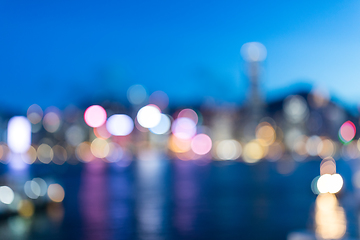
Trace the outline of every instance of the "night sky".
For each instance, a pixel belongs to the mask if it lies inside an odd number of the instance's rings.
[[[188,1],[92,1],[18,1],[2,0],[0,4],[0,76],[1,80],[0,109],[10,109],[24,113],[29,105],[36,103],[44,108],[53,105],[63,108],[70,103],[93,102],[107,97],[126,102],[126,91],[132,84],[143,84],[150,93],[157,90],[165,91],[169,95],[171,104],[189,104],[205,100],[210,97],[220,102],[224,101],[242,104],[247,87],[244,63],[239,53],[242,45],[250,41],[260,41],[267,47],[268,57],[263,64],[262,89],[268,100],[275,98],[280,94],[285,95],[292,84],[302,82],[326,89],[335,97],[347,104],[354,105],[359,101],[360,73],[360,2],[356,1],[253,1]]]

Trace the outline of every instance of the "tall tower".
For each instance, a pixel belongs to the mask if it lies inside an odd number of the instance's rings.
[[[255,133],[255,128],[265,113],[265,104],[261,95],[259,85],[260,72],[261,62],[265,60],[267,54],[266,49],[264,45],[258,42],[250,42],[244,44],[241,49],[241,54],[244,59],[247,63],[247,73],[249,81],[249,87],[246,106],[246,111],[248,114],[246,118],[247,120],[247,127],[249,131]]]

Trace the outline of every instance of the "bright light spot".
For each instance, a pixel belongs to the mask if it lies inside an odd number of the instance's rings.
[[[37,156],[39,160],[43,163],[47,164],[51,162],[54,156],[54,153],[51,147],[48,145],[44,143],[40,145],[37,150]]]
[[[45,114],[43,121],[43,125],[46,131],[51,132],[49,133],[53,133],[55,132],[59,129],[61,122],[60,118],[58,114],[54,112],[49,112]]]
[[[244,59],[249,62],[253,62],[264,61],[266,57],[267,53],[267,51],[264,45],[258,42],[248,42],[250,43],[245,43],[241,48],[241,54]]]
[[[142,103],[146,100],[147,96],[147,93],[145,89],[142,85],[134,85],[130,87],[127,92],[127,97],[128,99],[131,104],[138,105]]]
[[[109,132],[110,133],[115,136],[124,136],[128,135],[132,132],[134,127],[134,123],[132,119],[127,115],[123,114],[115,114],[108,118],[106,125],[106,127]]]
[[[48,190],[47,192],[50,199],[55,202],[62,202],[64,198],[65,194],[64,190],[61,185],[57,184],[51,184],[50,186],[49,184]]]
[[[84,115],[84,119],[87,125],[91,127],[99,127],[105,123],[107,116],[105,109],[101,106],[97,105],[93,105],[89,107],[88,107],[85,112]]]
[[[11,204],[13,202],[14,198],[14,193],[12,189],[10,187],[6,186],[1,186],[0,189],[0,201],[5,204]]]
[[[85,140],[85,132],[82,127],[81,127],[77,125],[72,125],[66,130],[65,134],[65,138],[68,143],[73,146],[77,146],[78,145]]]
[[[41,121],[43,116],[43,112],[41,108],[41,107],[36,104],[34,104],[30,106],[27,111],[27,117],[32,124],[36,124],[40,122]]]
[[[242,150],[240,143],[235,140],[221,140],[216,146],[216,153],[219,159],[224,160],[234,160],[240,157]]]
[[[98,158],[104,158],[108,155],[110,150],[109,145],[107,141],[103,139],[101,139],[97,138],[93,140],[91,144],[91,151],[94,156]]]
[[[163,114],[161,114],[161,118],[159,124],[158,124],[154,127],[150,128],[150,131],[155,134],[159,134],[158,135],[167,133],[170,129],[171,123],[170,119],[167,115]]]
[[[173,123],[171,128],[174,135],[179,138],[184,139],[189,139],[193,137],[196,133],[196,125],[194,121],[188,118],[177,118]]]
[[[161,113],[159,109],[156,106],[152,105],[148,105],[143,107],[138,111],[137,116],[138,123],[143,127],[146,128],[150,128],[154,127],[158,125],[161,119]]]
[[[23,153],[27,151],[30,147],[31,143],[31,124],[27,118],[21,116],[17,116],[11,118],[8,123],[7,136],[7,143],[12,152],[17,153]]]
[[[320,193],[336,193],[340,191],[343,185],[343,181],[342,177],[338,174],[332,174],[334,175],[327,174],[325,174],[319,177],[317,184],[317,187]]]
[[[348,143],[349,142],[355,137],[356,129],[354,124],[351,121],[347,121],[340,127],[339,132],[339,136],[340,140],[344,143]]]
[[[204,134],[198,134],[192,139],[191,144],[191,148],[193,151],[195,153],[199,155],[204,155],[210,151],[212,147],[212,143],[211,139],[208,135]]]

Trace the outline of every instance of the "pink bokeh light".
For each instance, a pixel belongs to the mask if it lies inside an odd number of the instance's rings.
[[[104,108],[98,105],[93,105],[89,107],[88,107],[85,112],[84,115],[84,119],[87,125],[88,125],[91,127],[98,127],[102,126],[105,122],[107,117],[107,114]]]

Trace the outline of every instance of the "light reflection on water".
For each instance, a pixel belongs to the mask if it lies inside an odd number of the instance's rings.
[[[120,167],[116,164],[106,164],[101,161],[95,161],[89,164],[60,170],[56,167],[56,172],[47,165],[47,170],[29,169],[31,178],[45,172],[61,180],[66,193],[63,205],[64,211],[62,223],[55,222],[41,210],[28,221],[16,216],[1,222],[0,226],[1,234],[10,240],[17,239],[81,239],[85,240],[100,239],[216,239],[286,239],[289,232],[315,229],[316,223],[316,197],[310,190],[311,181],[318,173],[318,162],[300,163],[292,175],[283,176],[277,172],[276,163],[261,163],[255,166],[251,166],[241,163],[214,162],[206,165],[197,164],[193,161],[142,160],[136,161],[125,167]],[[345,191],[338,196],[339,204],[344,208],[347,219],[347,236],[357,237],[356,207],[351,199],[352,190],[349,181],[350,176],[343,163],[338,163],[339,171],[343,171]]]

